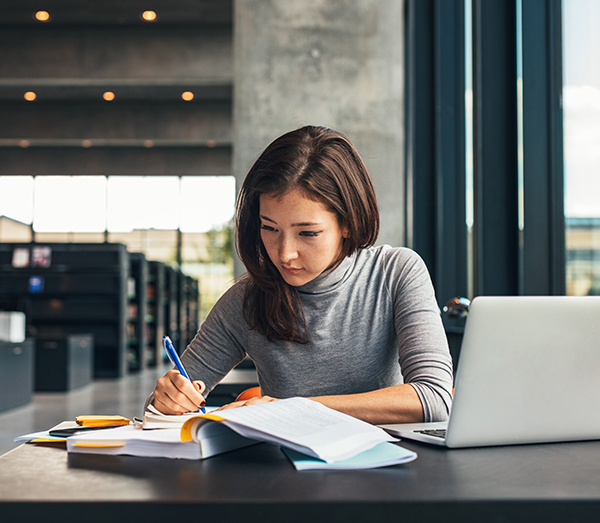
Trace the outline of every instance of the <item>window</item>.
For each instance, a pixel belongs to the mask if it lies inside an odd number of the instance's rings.
[[[563,39],[564,73],[563,101],[564,119],[565,183],[565,220],[567,293],[573,295],[600,295],[600,146],[600,70],[598,66],[600,58],[600,35],[597,30],[600,19],[600,4],[595,0],[563,0]]]
[[[173,266],[179,266],[185,274],[198,279],[201,307],[200,320],[204,318],[214,303],[233,281],[232,224],[235,202],[235,177],[229,176],[0,176],[0,242],[78,242],[109,242],[125,244],[130,252],[143,252],[148,260],[164,262]]]

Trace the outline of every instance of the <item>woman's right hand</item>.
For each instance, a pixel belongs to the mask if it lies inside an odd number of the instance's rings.
[[[156,387],[153,394],[154,398],[153,404],[155,408],[164,414],[171,415],[180,415],[187,412],[196,412],[200,407],[205,405],[205,400],[202,394],[207,386],[200,380],[192,382],[180,374],[177,370],[173,369],[157,380]]]

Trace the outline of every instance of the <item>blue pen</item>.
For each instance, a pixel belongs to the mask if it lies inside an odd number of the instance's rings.
[[[172,364],[176,366],[181,375],[191,381],[191,380],[184,367],[177,353],[174,348],[170,339],[168,336],[163,336],[163,344],[166,352]],[[200,407],[200,409],[203,413],[207,413],[204,407]]]

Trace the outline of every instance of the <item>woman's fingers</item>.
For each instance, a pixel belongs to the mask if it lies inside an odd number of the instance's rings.
[[[220,410],[224,410],[232,408],[236,408],[244,406],[252,405],[274,401],[276,401],[279,399],[268,396],[257,397],[251,398],[247,400],[234,402],[223,406],[216,410],[216,411]]]
[[[206,385],[201,380],[198,380],[191,382],[200,394],[203,394],[206,388]]]
[[[157,380],[157,384],[154,394],[154,406],[160,411],[166,414],[182,414],[186,412],[195,411],[201,406],[205,404],[205,400],[201,393],[205,388],[204,383],[200,381],[192,382],[185,378],[176,370],[172,370]]]

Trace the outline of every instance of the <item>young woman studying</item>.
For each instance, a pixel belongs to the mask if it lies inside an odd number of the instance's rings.
[[[307,126],[283,135],[268,146],[249,171],[239,194],[236,212],[236,239],[239,256],[248,271],[217,302],[181,358],[193,383],[173,369],[158,380],[151,401],[164,414],[178,414],[199,409],[204,396],[247,355],[255,362],[262,396],[223,407],[230,408],[300,395],[373,424],[446,420],[452,403],[452,364],[431,281],[423,261],[412,250],[387,246],[373,247],[379,232],[379,214],[373,186],[366,168],[353,144],[342,134],[328,128]]]

